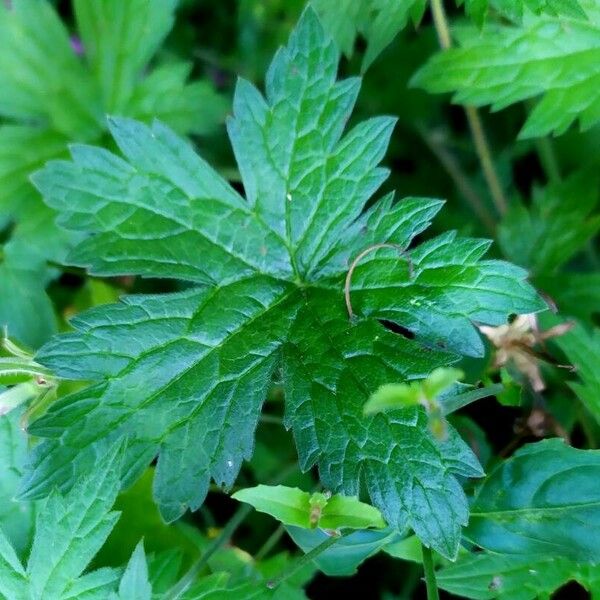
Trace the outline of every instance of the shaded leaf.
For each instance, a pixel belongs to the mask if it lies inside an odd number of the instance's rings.
[[[478,492],[473,503],[468,527],[465,531],[466,537],[478,545],[490,551],[507,554],[561,557],[579,561],[600,562],[600,491],[597,485],[597,479],[600,473],[600,451],[583,451],[568,446],[560,439],[551,439],[527,445],[492,471]]]

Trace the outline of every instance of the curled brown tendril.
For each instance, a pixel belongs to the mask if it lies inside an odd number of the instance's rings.
[[[397,250],[401,257],[407,261],[409,272],[409,277],[412,278],[413,274],[413,264],[411,259],[407,252],[399,245],[391,243],[379,243],[368,247],[359,254],[351,263],[346,276],[344,290],[345,301],[348,313],[350,319],[353,319],[355,315],[352,308],[350,293],[351,282],[353,273],[359,262],[366,256],[372,252],[382,248],[391,248]]]

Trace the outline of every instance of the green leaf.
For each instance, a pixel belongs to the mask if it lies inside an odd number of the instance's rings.
[[[330,33],[346,56],[352,56],[354,45],[357,35],[361,34],[367,41],[367,48],[363,58],[362,69],[364,73],[380,53],[391,43],[399,31],[403,29],[411,18],[416,25],[421,19],[426,6],[426,0],[406,0],[399,2],[392,0],[365,0],[358,2],[354,0],[342,0],[338,3],[331,0],[312,0],[311,4],[321,19],[326,30]]]
[[[573,365],[578,381],[568,381],[569,385],[593,417],[600,423],[600,373],[598,369],[600,358],[600,329],[587,330],[583,326],[579,325],[563,336],[557,337],[554,341],[565,354],[569,364]]]
[[[585,4],[589,19],[546,16],[524,16],[522,26],[487,25],[481,32],[476,28],[460,29],[460,47],[438,53],[415,75],[412,82],[432,93],[454,92],[453,101],[462,104],[480,106],[490,104],[493,110],[498,110],[516,102],[544,95],[529,116],[520,136],[526,138],[541,136],[550,133],[560,134],[567,130],[577,119],[584,130],[600,121],[600,82],[597,67],[600,60],[600,10],[596,3]]]
[[[562,15],[575,18],[585,18],[586,14],[582,6],[588,2],[576,0],[491,0],[492,7],[502,15],[517,22],[521,22],[524,15],[530,12],[537,15],[546,14],[556,16]],[[479,0],[472,0],[475,2],[481,1]]]
[[[144,547],[149,555],[149,565],[152,576],[152,561],[150,557],[154,555],[156,560],[170,551],[176,551],[178,562],[182,562],[186,568],[197,558],[198,549],[197,538],[190,524],[180,522],[170,525],[165,523],[152,499],[152,487],[153,469],[149,467],[134,485],[118,495],[113,509],[121,512],[121,518],[96,557],[95,564],[105,566],[115,566],[125,564],[133,553],[140,539],[144,538]],[[153,587],[156,594],[160,591],[153,580]]]
[[[108,590],[117,580],[115,570],[105,569],[80,576],[101,546],[118,518],[117,514],[110,511],[119,487],[119,468],[121,445],[117,445],[97,463],[93,472],[80,480],[65,497],[55,490],[37,506],[34,537],[25,570],[4,534],[0,531],[0,594],[9,599],[79,598],[86,597],[84,591],[94,598],[106,598]]]
[[[464,3],[466,14],[474,20],[477,25],[481,27],[483,25],[488,9],[488,0],[457,0],[456,4],[460,6]]]
[[[127,3],[116,0],[101,0],[94,2],[83,0],[74,0],[73,5],[80,35],[89,68],[100,88],[102,104],[106,112],[113,114],[123,114],[144,68],[158,49],[161,43],[173,24],[175,0],[165,0],[161,2],[141,0],[131,0]]]
[[[0,418],[0,463],[2,467],[0,471],[0,528],[7,539],[7,543],[14,549],[19,557],[23,556],[25,551],[30,545],[33,531],[34,519],[34,506],[29,502],[16,502],[15,497],[20,479],[23,473],[27,457],[27,438],[20,426],[21,411],[17,410]]]
[[[82,57],[74,51],[67,29],[50,2],[39,0],[15,0],[0,4],[0,85],[4,91],[0,100],[0,116],[10,121],[0,127],[0,216],[8,219],[15,228],[0,254],[0,325],[8,325],[12,335],[34,347],[40,347],[56,330],[56,321],[51,302],[44,291],[47,284],[58,275],[58,270],[48,268],[47,261],[62,262],[66,248],[74,244],[78,238],[54,227],[54,213],[41,203],[29,180],[29,175],[49,160],[64,157],[69,142],[105,142],[106,113],[117,113],[147,120],[157,116],[182,133],[209,133],[224,119],[227,104],[206,81],[187,82],[191,65],[170,61],[147,67],[173,24],[176,1],[172,0],[134,0],[126,3],[119,0],[74,1],[77,30],[83,41]]]
[[[307,528],[336,529],[344,528],[363,529],[371,527],[382,528],[386,525],[377,509],[360,501],[355,497],[347,497],[337,494],[330,496],[320,493],[310,494],[299,489],[279,485],[275,486],[260,485],[253,488],[246,488],[235,493],[232,497],[236,500],[250,504],[257,510],[269,514],[284,524]]]
[[[594,213],[600,197],[600,179],[597,174],[589,171],[579,171],[567,179],[556,184],[549,185],[544,189],[534,189],[531,207],[527,208],[521,204],[514,204],[502,220],[499,229],[499,241],[506,256],[512,260],[531,270],[534,275],[542,275],[553,274],[587,244],[600,228],[600,215]]]
[[[112,596],[113,600],[152,600],[152,587],[149,580],[148,567],[144,550],[143,543],[140,541],[132,555],[119,584],[118,594]]]
[[[391,543],[386,545],[383,549],[386,553],[395,558],[397,558],[418,563],[422,563],[423,559],[422,554],[422,545],[419,539],[413,535]]]
[[[600,304],[600,273],[574,273],[562,272],[560,277],[546,276],[535,278],[540,288],[554,301],[562,315],[578,318],[583,321],[587,321],[589,325],[593,324],[593,316]]]
[[[478,600],[497,598],[501,600],[535,600],[541,597],[547,597],[571,580],[576,580],[587,588],[589,580],[586,576],[586,568],[568,560],[550,557],[502,555],[483,553],[461,557],[454,565],[450,565],[436,573],[437,582],[440,588],[458,596]]]
[[[379,551],[389,543],[397,539],[400,535],[391,528],[377,530],[366,530],[353,532],[337,540],[335,544],[320,554],[313,560],[319,569],[328,576],[346,576],[354,574],[358,566],[365,560]],[[320,529],[314,530],[291,526],[286,526],[287,531],[298,546],[306,553],[319,545],[330,536]]]
[[[561,439],[550,439],[526,446],[496,468],[488,477],[478,492],[472,505],[469,523],[464,535],[474,543],[492,552],[520,555],[562,557],[577,561],[600,562],[600,493],[597,482],[600,471],[600,451],[584,451],[567,446]]]
[[[586,14],[578,0],[456,0],[459,7],[464,1],[466,13],[481,27],[483,24],[490,5],[499,14],[517,23],[521,23],[523,19],[524,13],[530,12],[538,15],[544,13],[555,16],[564,15],[577,18],[585,18]]]
[[[427,407],[437,400],[438,395],[464,377],[464,373],[458,369],[448,368],[441,368],[434,370],[425,380],[404,384],[387,384],[380,387],[375,393],[371,395],[364,407],[365,415],[384,411],[404,408],[421,404]]]
[[[228,128],[245,187],[245,200],[184,142],[159,122],[150,127],[125,119],[113,119],[111,129],[124,158],[100,149],[75,145],[72,162],[52,162],[34,178],[49,204],[60,212],[61,224],[86,236],[71,254],[71,261],[101,275],[134,274],[187,280],[186,290],[173,294],[125,297],[120,304],[98,307],[73,319],[74,331],[47,343],[36,359],[63,377],[90,380],[94,384],[56,402],[29,431],[48,440],[38,446],[22,491],[31,498],[46,494],[54,485],[67,486],[94,464],[95,456],[123,434],[131,440],[124,459],[125,485],[135,480],[158,453],[154,490],[162,515],[169,521],[202,504],[211,479],[229,487],[252,452],[256,425],[276,367],[281,366],[286,402],[285,425],[292,429],[304,471],[317,464],[324,488],[348,496],[358,496],[360,479],[388,524],[411,528],[445,556],[454,556],[468,512],[466,498],[455,476],[481,476],[476,458],[452,429],[442,444],[429,433],[425,411],[416,406],[392,415],[362,416],[363,403],[383,382],[416,380],[459,359],[456,354],[429,346],[433,344],[480,356],[484,348],[472,321],[499,325],[512,313],[533,312],[543,307],[520,269],[498,260],[480,260],[490,243],[444,235],[410,250],[411,274],[404,259],[382,247],[356,265],[349,290],[355,317],[350,320],[343,293],[349,262],[371,244],[390,243],[404,251],[441,207],[440,201],[413,198],[394,203],[390,195],[364,212],[365,204],[385,179],[388,171],[380,167],[394,120],[378,117],[359,124],[342,136],[360,85],[357,79],[335,82],[339,54],[311,10],[307,10],[286,47],[278,52],[267,74],[265,98],[247,81],[239,80]],[[411,341],[384,328],[379,319],[391,320],[413,329],[417,339]]]

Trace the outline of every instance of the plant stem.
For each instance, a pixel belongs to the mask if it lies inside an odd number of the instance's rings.
[[[432,15],[440,46],[444,50],[451,48],[452,44],[448,23],[443,5],[443,0],[431,0],[431,7]]]
[[[242,504],[227,523],[216,538],[211,542],[202,555],[189,569],[185,574],[165,595],[165,600],[178,600],[194,582],[195,579],[200,572],[207,564],[212,555],[223,545],[229,542],[235,531],[239,526],[252,511],[253,507],[248,504]],[[298,470],[298,465],[293,463],[278,473],[268,484],[275,485],[284,481],[293,473]]]
[[[423,126],[417,124],[417,130],[424,142],[440,163],[444,168],[451,179],[470,207],[490,233],[493,234],[495,229],[495,221],[477,192],[463,172],[459,163],[455,157],[445,146],[442,142],[439,135],[434,132],[430,132]]]
[[[279,525],[272,533],[267,539],[257,552],[254,557],[255,561],[259,561],[263,559],[272,549],[279,541],[285,533],[285,529],[283,525]]]
[[[535,144],[537,153],[542,167],[549,182],[554,183],[559,182],[561,179],[560,167],[555,153],[553,145],[549,136],[545,136],[535,138]],[[535,103],[530,99],[524,101],[527,115],[533,109]]]
[[[284,425],[283,420],[284,419],[275,415],[264,414],[260,414],[259,420],[261,423],[270,424],[281,426],[283,426]]]
[[[493,201],[497,211],[501,216],[507,211],[508,204],[503,192],[493,161],[490,149],[480,116],[476,108],[472,106],[466,106],[464,107],[471,131],[477,154]]]
[[[268,582],[267,587],[270,589],[274,589],[286,580],[288,579],[301,568],[310,562],[336,543],[336,542],[350,533],[351,532],[345,532],[343,534],[329,537],[321,543],[305,554],[288,569],[272,580]]]
[[[505,213],[508,205],[502,189],[498,175],[495,169],[488,141],[484,131],[480,116],[476,108],[471,106],[464,106],[465,111],[478,158],[491,196],[497,211],[501,216]],[[438,36],[440,47],[444,50],[451,48],[452,44],[448,23],[445,13],[442,0],[430,0],[434,25]]]
[[[439,600],[439,596],[433,562],[432,550],[426,546],[422,545],[423,566],[427,592],[427,600]]]
[[[242,504],[227,523],[218,536],[211,542],[202,555],[190,568],[182,578],[169,590],[165,596],[166,600],[178,600],[188,589],[193,583],[196,577],[205,566],[213,555],[220,547],[228,542],[237,528],[253,510],[252,506],[248,504]]]
[[[536,147],[540,161],[549,182],[556,183],[561,180],[560,168],[550,139],[546,136],[535,139]]]

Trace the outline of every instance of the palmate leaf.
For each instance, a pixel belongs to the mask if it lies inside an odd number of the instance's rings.
[[[543,96],[533,109],[520,133],[520,137],[534,137],[550,133],[561,134],[577,119],[584,130],[600,121],[600,9],[596,2],[581,2],[588,18],[544,15],[525,15],[521,26],[488,25],[481,31],[474,27],[461,29],[459,39],[460,46],[437,54],[414,76],[413,83],[435,93],[455,92],[454,101],[463,104],[479,106],[490,104],[495,111],[519,101]]]
[[[207,133],[224,117],[224,102],[206,81],[188,82],[190,66],[183,63],[158,64],[153,70],[146,67],[173,24],[175,2],[159,0],[100,0],[93,2],[73,0],[76,22],[83,46],[80,57],[72,46],[67,29],[50,3],[42,0],[16,0],[0,4],[0,85],[4,91],[0,100],[0,116],[9,121],[0,128],[0,229],[7,222],[15,227],[4,249],[0,273],[0,324],[9,326],[12,335],[36,348],[47,340],[55,329],[51,303],[44,292],[45,285],[58,272],[47,268],[46,261],[62,261],[65,243],[72,244],[76,241],[54,227],[54,212],[44,206],[29,181],[29,175],[50,159],[66,156],[68,141],[100,142],[106,133],[105,114],[111,112],[146,119],[158,116],[181,133]],[[16,260],[14,246],[19,246],[19,256]],[[36,224],[35,230],[28,225],[32,222]]]
[[[129,438],[125,460],[126,480],[134,480],[158,453],[154,490],[163,515],[170,521],[203,503],[210,479],[231,486],[244,459],[251,456],[255,426],[275,368],[281,367],[286,398],[285,424],[293,430],[303,470],[317,463],[325,488],[348,496],[358,495],[361,478],[387,522],[397,527],[412,526],[424,542],[453,557],[468,513],[465,496],[454,475],[477,476],[482,473],[475,457],[454,431],[441,443],[429,435],[426,413],[419,407],[364,418],[362,411],[366,398],[384,382],[417,379],[458,359],[451,349],[479,356],[484,349],[471,321],[501,324],[510,313],[532,312],[543,307],[519,269],[501,261],[480,260],[489,243],[444,235],[410,251],[412,271],[398,255],[428,224],[441,205],[440,201],[409,199],[393,204],[390,196],[363,213],[364,205],[388,174],[379,166],[395,120],[387,118],[370,118],[341,137],[359,88],[359,79],[335,82],[339,54],[312,11],[307,10],[287,46],[278,52],[267,74],[265,98],[247,80],[238,82],[229,130],[246,192],[245,201],[180,139],[158,122],[150,128],[130,120],[112,120],[111,130],[124,158],[93,147],[73,147],[73,161],[51,163],[34,178],[49,204],[60,212],[63,226],[90,234],[71,254],[70,260],[97,274],[131,274],[182,279],[196,285],[176,294],[126,297],[120,304],[95,308],[73,319],[74,332],[56,338],[42,349],[37,359],[63,376],[97,382],[59,401],[30,430],[48,440],[38,446],[22,493],[28,496],[43,496],[55,485],[68,488],[122,434]],[[350,287],[355,319],[349,319],[343,291],[349,261],[371,243],[395,244],[372,252],[356,267]],[[390,319],[415,329],[416,341],[388,331],[378,319]]]

